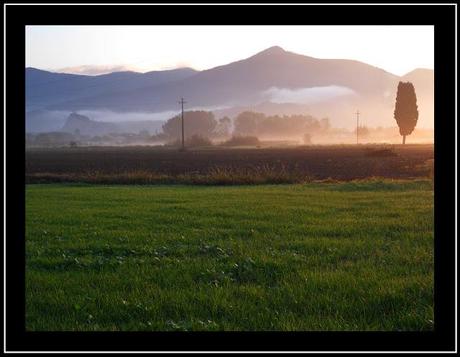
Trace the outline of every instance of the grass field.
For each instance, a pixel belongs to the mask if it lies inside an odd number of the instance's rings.
[[[102,186],[59,184],[26,186],[26,329],[32,330],[433,330],[433,192],[430,180],[407,181],[378,181],[329,184],[239,186]]]

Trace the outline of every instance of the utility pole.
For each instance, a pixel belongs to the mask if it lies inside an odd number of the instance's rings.
[[[360,113],[358,109],[356,113],[357,118],[356,131],[356,144],[358,144],[359,123],[359,117]]]
[[[186,103],[186,100],[185,102],[183,96],[180,101],[177,103],[181,104],[181,113],[182,131],[182,150],[185,150],[184,137],[184,103]]]

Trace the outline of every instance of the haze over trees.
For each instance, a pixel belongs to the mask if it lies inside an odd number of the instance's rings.
[[[205,146],[214,144],[256,146],[263,142],[270,145],[322,144],[332,144],[355,143],[356,137],[356,128],[350,129],[332,125],[328,117],[320,119],[306,111],[302,114],[281,115],[276,113],[270,114],[247,109],[230,116],[223,116],[220,111],[193,110],[185,112],[185,139],[188,146]],[[78,146],[106,145],[175,145],[181,137],[182,131],[181,115],[167,114],[160,120],[103,121],[94,119],[80,113],[72,112],[60,128],[49,132],[29,133],[26,137],[26,146],[31,147],[69,146],[71,141],[75,141]],[[406,83],[400,82],[394,115],[399,127],[375,127],[367,125],[371,121],[367,112],[364,122],[358,129],[360,143],[400,142],[401,134],[405,144],[405,136],[412,133],[418,120],[418,107],[414,87],[411,82]],[[433,131],[419,127],[411,142],[431,142]]]
[[[289,137],[300,136],[304,133],[307,133],[311,135],[320,134],[325,134],[330,128],[329,118],[324,118],[320,120],[310,115],[301,115],[281,116],[277,115],[271,116],[264,115],[266,114],[247,111],[238,115],[235,120],[234,135],[250,135],[271,137]]]
[[[232,120],[227,116],[223,116],[225,117],[220,118],[217,125],[215,129],[215,135],[219,137],[227,137],[231,135],[232,129]]]
[[[403,138],[403,144],[405,144],[406,136],[412,133],[417,123],[418,117],[418,111],[417,100],[415,90],[413,84],[410,82],[399,82],[397,92],[394,114],[394,118],[395,118],[399,128],[400,134]]]
[[[204,111],[189,111],[184,113],[184,123],[185,128],[184,130],[186,138],[196,135],[203,137],[211,137],[217,125],[217,122],[212,112]],[[175,139],[179,139],[181,135],[181,115],[176,115],[165,123],[162,128],[164,133],[170,138]]]
[[[218,138],[233,136],[242,136],[273,137],[283,138],[301,136],[305,133],[312,135],[325,134],[330,128],[330,124],[328,118],[324,118],[320,120],[310,115],[303,115],[281,116],[277,115],[271,116],[264,115],[266,114],[249,111],[242,112],[236,117],[233,124],[234,128],[232,132],[232,121],[229,117],[224,117],[217,120],[212,112],[204,111],[189,111],[184,113],[185,136],[190,137],[197,135],[207,138]],[[163,126],[163,131],[166,136],[172,139],[178,139],[181,134],[181,116],[177,115],[167,121]]]
[[[359,126],[358,128],[353,131],[356,135],[356,132],[358,132],[358,136],[361,138],[365,138],[369,136],[370,134],[370,129],[366,126]]]

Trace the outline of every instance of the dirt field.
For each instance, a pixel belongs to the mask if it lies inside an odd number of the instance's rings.
[[[260,167],[269,167],[272,171],[280,170],[300,172],[314,179],[327,179],[346,180],[366,178],[375,176],[379,177],[403,179],[425,177],[430,176],[432,172],[434,153],[434,145],[400,145],[384,147],[374,145],[358,146],[344,145],[342,146],[318,146],[291,148],[271,148],[193,149],[183,152],[170,148],[148,147],[96,147],[41,149],[30,149],[26,151],[26,176],[32,179],[35,175],[48,174],[75,174],[88,173],[117,174],[138,171],[145,171],[157,174],[175,175],[188,174],[205,174],[215,168],[238,169],[249,170]]]

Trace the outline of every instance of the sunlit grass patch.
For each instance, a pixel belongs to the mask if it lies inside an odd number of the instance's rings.
[[[433,330],[433,193],[429,181],[392,181],[376,179],[368,181],[272,185],[212,186],[156,186],[55,184],[47,185],[27,185],[26,192],[26,326],[28,330],[180,330]]]

